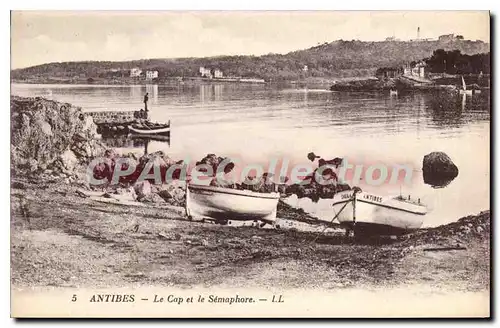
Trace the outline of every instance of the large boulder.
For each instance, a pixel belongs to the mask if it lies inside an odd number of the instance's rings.
[[[99,153],[102,146],[97,142],[96,127],[89,117],[85,115],[79,107],[75,107],[70,104],[49,100],[40,97],[30,98],[11,96],[11,155],[12,161],[11,165],[14,174],[31,170],[34,166],[26,164],[37,162],[37,166],[41,169],[48,167],[58,160],[63,153],[69,149],[73,152],[79,161],[83,163],[88,161]]]
[[[447,154],[443,152],[433,152],[424,156],[423,161],[423,174],[424,182],[431,185],[438,186],[442,186],[447,184],[457,176],[459,172],[458,168]]]

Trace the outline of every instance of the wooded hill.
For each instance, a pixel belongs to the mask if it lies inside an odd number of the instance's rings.
[[[104,61],[91,61],[51,63],[11,71],[11,80],[20,80],[60,78],[115,78],[128,77],[130,68],[138,67],[144,70],[158,70],[160,80],[170,77],[187,77],[198,76],[199,66],[222,69],[224,76],[235,76],[251,78],[262,78],[267,81],[294,80],[306,77],[338,77],[365,76],[373,74],[377,68],[400,66],[410,62],[430,58],[435,50],[442,49],[446,51],[458,50],[463,54],[470,55],[490,52],[490,44],[482,41],[455,39],[446,41],[395,41],[367,42],[355,40],[349,41],[340,40],[323,44],[304,50],[295,51],[285,54],[271,54],[260,56],[224,56],[200,58],[160,59],[148,59],[118,62]],[[307,71],[302,70],[306,64],[308,68]]]

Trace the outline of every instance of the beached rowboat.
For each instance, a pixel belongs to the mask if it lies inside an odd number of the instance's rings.
[[[247,220],[257,220],[268,223],[273,223],[276,219],[276,214],[279,197],[279,193],[260,193],[247,190],[240,190],[220,187],[189,184],[186,193],[186,214],[190,219],[199,220],[206,219],[213,220],[220,223],[226,223],[230,220],[246,221]]]
[[[393,197],[389,196],[379,196],[371,193],[360,191],[349,190],[338,193],[334,196],[333,203],[334,212],[338,215],[338,221],[348,229],[354,229],[355,233],[362,234],[395,235],[399,235],[422,227],[424,215],[427,213],[427,208],[418,201],[411,201],[400,196]]]

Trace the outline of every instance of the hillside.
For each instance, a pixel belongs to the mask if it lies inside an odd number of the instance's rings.
[[[129,76],[129,70],[134,67],[139,67],[143,70],[158,70],[160,80],[170,77],[186,77],[197,76],[200,66],[221,68],[225,76],[237,76],[253,78],[262,78],[268,81],[289,80],[295,80],[305,76],[312,77],[344,77],[372,75],[377,68],[401,65],[405,63],[430,57],[436,49],[453,50],[458,50],[462,53],[470,55],[480,53],[486,53],[490,51],[490,44],[480,41],[454,39],[446,41],[421,41],[417,42],[399,41],[366,42],[357,40],[349,41],[340,40],[316,46],[308,49],[291,52],[287,54],[271,54],[260,56],[225,56],[201,58],[159,59],[148,59],[120,62],[87,61],[79,62],[50,63],[11,71],[11,80],[16,81],[23,80],[64,79],[84,79],[91,78],[118,79]],[[307,72],[302,71],[305,64],[308,68]]]

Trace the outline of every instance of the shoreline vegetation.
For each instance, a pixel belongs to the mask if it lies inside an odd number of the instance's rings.
[[[15,83],[60,84],[151,84],[190,83],[249,83],[290,84],[332,84],[336,81],[365,80],[377,76],[378,71],[385,68],[398,69],[421,62],[426,62],[430,73],[443,73],[455,75],[476,75],[482,73],[487,74],[490,70],[490,44],[482,41],[465,40],[460,36],[435,40],[393,41],[368,42],[355,40],[340,40],[322,43],[308,49],[295,51],[285,54],[270,54],[259,56],[223,56],[199,58],[150,59],[111,62],[107,61],[89,61],[52,63],[11,70],[11,81]],[[220,74],[211,79],[201,77],[201,70],[217,70]],[[157,73],[153,79],[146,79],[146,71]],[[142,71],[138,77],[131,77],[132,70]]]
[[[208,84],[231,84],[254,85],[263,85],[281,87],[292,87],[318,89],[325,89],[331,91],[360,92],[385,91],[393,90],[402,92],[407,91],[437,91],[441,90],[455,92],[462,88],[462,76],[468,85],[471,85],[478,89],[490,91],[490,75],[481,75],[475,74],[463,75],[437,74],[427,83],[423,83],[404,76],[386,79],[379,79],[373,76],[339,78],[335,79],[331,78],[309,78],[297,81],[266,82],[261,80],[254,80],[238,81],[230,79],[225,80],[221,79],[195,78],[174,78],[165,80],[161,82],[155,82],[142,80],[138,81],[133,79],[116,81],[111,81],[104,79],[97,79],[89,83],[85,80],[79,79],[70,80],[60,79],[46,79],[12,80],[11,83],[18,84],[73,85],[117,86],[150,85],[178,86],[183,85],[190,86]]]
[[[111,157],[115,151],[100,145],[93,120],[82,116],[80,108],[41,98],[11,97],[12,142],[11,147],[11,232],[12,284],[16,287],[54,286],[59,287],[114,287],[131,285],[179,286],[192,287],[197,285],[270,288],[282,287],[320,288],[324,289],[383,286],[423,285],[448,291],[488,292],[490,287],[490,210],[435,228],[420,229],[399,240],[379,238],[355,243],[344,238],[344,231],[334,224],[328,228],[301,210],[279,203],[278,212],[281,229],[260,228],[253,225],[229,226],[189,221],[185,216],[182,200],[185,193],[181,183],[146,186],[109,186],[99,189],[91,188],[85,178],[87,163],[97,156]],[[161,156],[154,160],[166,160],[169,156]]]

